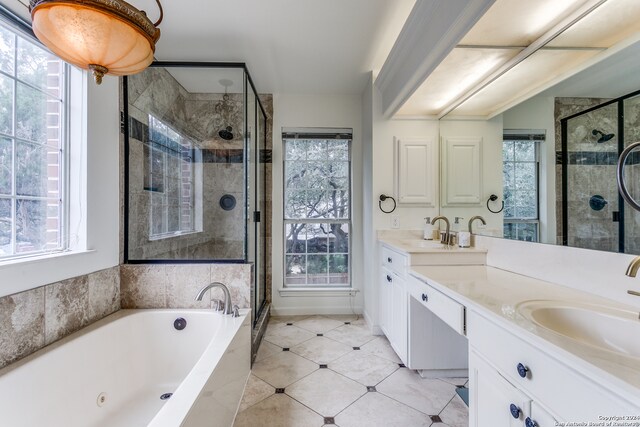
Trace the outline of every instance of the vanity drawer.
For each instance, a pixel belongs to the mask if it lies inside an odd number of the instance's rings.
[[[521,338],[472,311],[467,313],[467,334],[470,346],[485,357],[497,370],[515,386],[529,394],[535,400],[553,408],[560,421],[598,421],[600,416],[619,414],[638,414],[639,408],[635,408],[618,396],[589,379],[589,372],[579,372],[546,354],[543,348],[538,348],[526,342]]]
[[[384,245],[381,245],[381,262],[383,266],[396,273],[402,277],[405,277],[406,267],[408,263],[408,256],[395,251]]]
[[[461,304],[445,295],[428,284],[412,276],[408,280],[409,285],[408,288],[411,296],[432,312],[453,329],[460,335],[465,335],[465,307]]]

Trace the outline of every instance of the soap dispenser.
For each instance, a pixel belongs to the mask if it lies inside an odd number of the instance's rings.
[[[433,240],[433,233],[434,227],[432,223],[431,225],[431,218],[429,217],[425,217],[425,222],[423,230],[423,239],[426,240]]]

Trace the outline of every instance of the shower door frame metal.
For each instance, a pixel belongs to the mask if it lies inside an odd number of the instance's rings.
[[[569,161],[568,150],[568,121],[581,116],[608,106],[613,104],[617,104],[617,153],[618,158],[624,149],[625,140],[624,131],[624,100],[640,95],[640,90],[638,90],[617,98],[607,101],[561,119],[561,133],[562,193],[562,246],[568,246],[568,172]],[[625,217],[625,203],[618,191],[618,252],[623,254],[625,249],[624,236],[625,227],[624,223]]]

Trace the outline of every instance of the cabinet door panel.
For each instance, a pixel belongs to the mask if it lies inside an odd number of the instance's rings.
[[[537,427],[554,427],[558,425],[557,420],[548,412],[535,402],[532,402],[531,407],[531,413],[530,417]]]
[[[443,190],[442,206],[457,205],[481,205],[482,177],[482,138],[448,138],[443,140],[443,177],[442,182]]]
[[[469,388],[471,393],[470,400],[470,427],[520,427],[524,425],[524,420],[530,413],[530,399],[512,385],[480,357],[475,352],[470,351],[470,383]],[[511,404],[520,410],[517,418],[512,415]]]
[[[437,186],[438,174],[436,145],[432,140],[404,139],[397,139],[396,143],[397,157],[396,162],[395,185],[399,203],[432,207],[436,205],[437,199]]]

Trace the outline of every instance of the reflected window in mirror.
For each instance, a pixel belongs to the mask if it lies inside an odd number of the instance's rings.
[[[539,141],[544,140],[544,135],[534,134],[511,134],[505,133],[503,143],[503,169],[504,213],[504,237],[508,239],[535,242],[539,242],[539,230],[540,226],[539,211]]]
[[[178,234],[195,232],[194,157],[194,150],[192,141],[152,115],[149,115],[149,141],[144,146],[144,189],[148,194],[150,199],[149,222],[149,240],[164,238]]]

